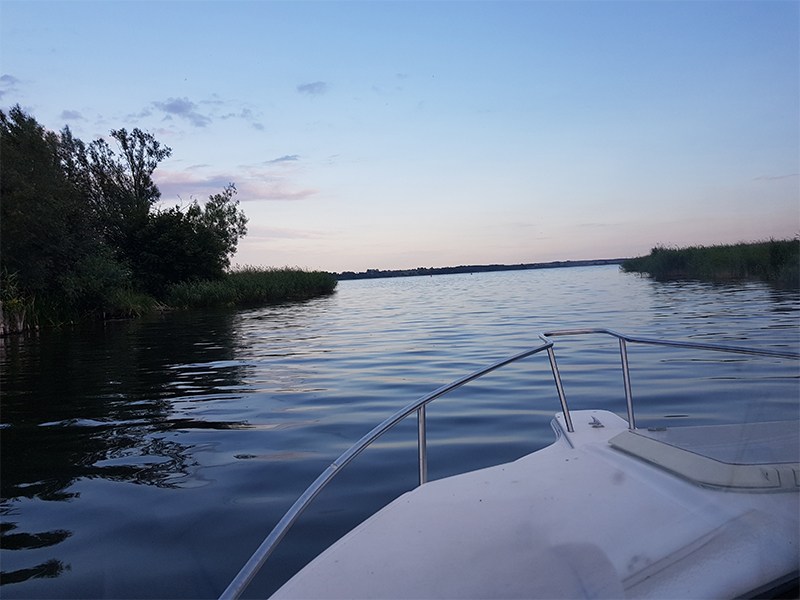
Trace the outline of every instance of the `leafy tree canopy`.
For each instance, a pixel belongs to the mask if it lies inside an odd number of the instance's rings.
[[[24,300],[30,307],[50,305],[71,313],[121,311],[120,300],[126,294],[148,293],[160,298],[171,284],[190,280],[220,278],[228,267],[239,240],[246,234],[246,219],[235,198],[236,188],[232,183],[201,206],[196,200],[185,209],[156,207],[161,194],[152,177],[155,170],[173,151],[139,128],[111,130],[110,137],[116,148],[101,138],[86,145],[66,127],[58,134],[48,131],[17,105],[7,112],[0,111],[0,208],[0,272],[2,289],[0,300]]]

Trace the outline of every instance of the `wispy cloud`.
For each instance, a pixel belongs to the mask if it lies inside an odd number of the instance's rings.
[[[248,227],[248,239],[250,242],[269,241],[277,239],[321,239],[327,237],[327,233],[313,230],[268,227],[255,225]]]
[[[0,78],[0,98],[4,97],[8,92],[15,90],[20,81],[19,79],[9,74],[3,74]]]
[[[240,172],[217,173],[204,173],[198,168],[192,168],[181,171],[158,170],[154,177],[162,195],[162,201],[168,204],[177,199],[188,201],[192,199],[204,200],[211,194],[219,193],[231,182],[235,183],[238,192],[237,197],[241,202],[266,201],[298,201],[317,195],[319,190],[299,186],[288,178],[277,176],[266,167],[243,167]]]
[[[131,113],[127,114],[124,118],[126,122],[135,122],[142,119],[152,116],[152,111],[150,107],[148,107],[143,109],[137,113]]]
[[[265,126],[260,122],[258,114],[250,108],[244,107],[237,111],[230,111],[220,116],[220,119],[224,120],[233,119],[240,119],[246,121],[255,129],[260,130],[264,130]],[[224,105],[224,102],[219,100],[215,100],[207,102],[210,104]]]
[[[165,101],[156,101],[152,103],[155,108],[165,113],[167,118],[176,117],[186,119],[195,127],[204,127],[208,125],[212,122],[211,118],[199,112],[195,103],[185,97],[183,98],[169,98]]]
[[[595,229],[602,229],[612,227],[617,227],[621,225],[621,222],[586,222],[582,223],[577,223],[576,227],[580,228]]]
[[[769,176],[765,175],[754,178],[754,181],[772,181],[790,178],[794,178],[798,177],[798,173],[793,173],[789,174],[779,175],[773,176]]]
[[[329,87],[327,83],[322,81],[315,81],[317,82],[306,83],[297,85],[296,89],[300,93],[310,95],[321,95],[327,92]]]
[[[203,174],[200,166],[188,168],[182,171],[171,171],[164,169],[157,170],[154,174],[154,179],[161,193],[161,200],[170,204],[176,199],[186,200],[199,199],[205,200],[209,195],[217,193],[224,189],[228,184],[236,181],[233,177],[223,174],[213,175]]]
[[[60,115],[60,118],[66,120],[83,120],[84,118],[82,114],[78,111],[72,110],[63,110]]]
[[[257,108],[247,106],[240,101],[221,98],[215,93],[205,98],[193,100],[187,97],[169,97],[165,100],[153,100],[140,110],[129,113],[122,118],[127,123],[153,130],[154,120],[160,120],[161,126],[165,127],[164,122],[169,123],[169,135],[179,135],[182,124],[187,124],[194,128],[207,128],[216,122],[230,120],[242,120],[255,130],[262,131],[266,129],[261,120],[263,116]]]
[[[251,187],[252,200],[283,201],[298,201],[307,199],[318,194],[319,190],[311,188],[297,189],[292,189],[281,184],[280,182],[272,184],[268,182],[264,182]]]
[[[298,161],[300,157],[296,155],[285,155],[271,160],[265,161],[264,165],[278,164]]]

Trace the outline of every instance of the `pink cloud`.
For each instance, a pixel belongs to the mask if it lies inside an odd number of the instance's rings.
[[[308,198],[318,193],[317,189],[297,187],[292,181],[265,172],[252,170],[248,172],[213,174],[203,174],[199,168],[191,168],[183,171],[159,171],[154,174],[154,178],[161,192],[162,201],[169,203],[177,199],[187,200],[192,199],[204,200],[211,194],[219,193],[230,183],[235,183],[237,190],[237,198],[242,202],[267,201],[296,201]]]

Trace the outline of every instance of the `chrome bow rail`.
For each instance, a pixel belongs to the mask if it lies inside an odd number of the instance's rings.
[[[544,351],[548,354],[551,370],[568,431],[573,431],[572,422],[553,348],[554,343],[550,338],[568,336],[602,334],[618,339],[629,428],[636,429],[627,353],[627,343],[664,346],[780,358],[800,359],[800,352],[765,350],[733,346],[665,340],[630,336],[602,328],[589,328],[547,332],[538,336],[542,343],[534,348],[519,353],[471,373],[433,391],[402,408],[372,429],[328,466],[292,505],[221,595],[219,599],[234,599],[239,597],[304,510],[338,473],[375,441],[401,421],[413,413],[417,414],[418,459],[419,485],[427,483],[426,406],[434,400],[468,383],[504,366]]]

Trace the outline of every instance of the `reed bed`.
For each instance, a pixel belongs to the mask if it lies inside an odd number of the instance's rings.
[[[621,266],[623,271],[646,273],[658,280],[695,279],[717,281],[755,279],[769,281],[788,286],[800,286],[800,238],[789,240],[773,240],[729,245],[697,246],[681,248],[671,248],[660,246],[653,248],[649,255],[624,261]]]
[[[333,293],[337,284],[337,278],[331,273],[288,268],[270,269],[243,267],[227,274],[222,279],[184,282],[172,286],[167,293],[166,303],[174,308],[242,307],[308,299]]]

